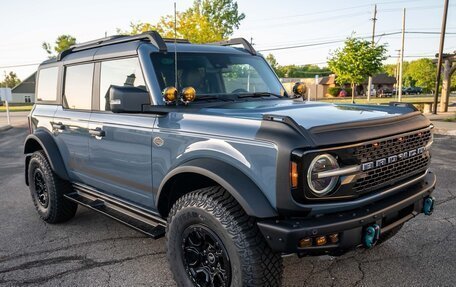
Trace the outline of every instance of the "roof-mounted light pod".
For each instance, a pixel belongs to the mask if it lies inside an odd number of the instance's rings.
[[[178,90],[175,87],[171,86],[172,87],[167,87],[163,90],[162,95],[163,93],[163,98],[166,104],[171,104],[175,102],[177,98],[178,94]]]
[[[190,86],[182,89],[181,96],[180,98],[181,102],[185,104],[186,105],[190,104],[189,103],[194,101],[196,97],[196,89]]]

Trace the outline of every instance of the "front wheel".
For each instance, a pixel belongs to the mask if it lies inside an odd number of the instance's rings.
[[[270,249],[252,217],[248,216],[232,196],[224,189],[220,187],[209,187],[192,192],[181,197],[174,205],[168,217],[167,240],[167,255],[175,281],[180,286],[280,286],[282,275],[282,257]]]

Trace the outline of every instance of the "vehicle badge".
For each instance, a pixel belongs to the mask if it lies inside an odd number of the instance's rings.
[[[160,137],[155,137],[153,140],[154,144],[159,147],[163,146],[164,142],[164,140]]]

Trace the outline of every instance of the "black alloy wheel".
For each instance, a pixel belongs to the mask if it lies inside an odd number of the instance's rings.
[[[45,209],[48,205],[48,200],[49,198],[48,189],[41,169],[38,168],[34,170],[34,176],[33,174],[35,191],[38,203],[42,205]]]
[[[219,237],[207,227],[199,224],[188,226],[184,231],[182,237],[182,247],[184,266],[193,283],[197,286],[205,287],[220,286],[230,286],[231,280],[231,264],[225,247]]]

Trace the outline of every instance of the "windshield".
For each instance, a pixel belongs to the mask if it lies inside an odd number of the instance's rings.
[[[217,53],[180,53],[178,56],[178,83],[179,89],[190,86],[194,87],[197,93],[197,97],[203,95],[208,95],[216,97],[220,95],[235,94],[271,94],[283,96],[285,93],[281,84],[264,59],[258,56],[225,54]],[[174,53],[153,53],[151,56],[160,87],[162,90],[167,87],[175,85],[174,60]]]

